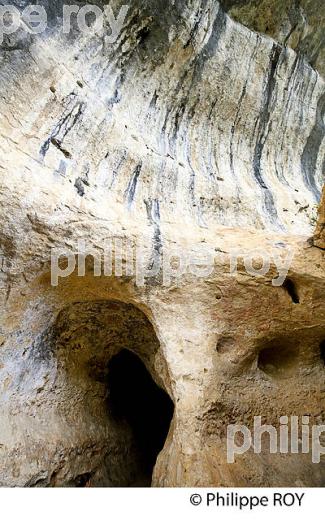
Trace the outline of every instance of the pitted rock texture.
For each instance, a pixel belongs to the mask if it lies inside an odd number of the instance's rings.
[[[72,31],[68,36],[61,33],[63,1],[39,2],[49,10],[49,28],[43,35],[27,35],[23,28],[3,41],[0,57],[0,211],[1,297],[0,348],[0,486],[148,485],[159,486],[320,486],[325,484],[324,461],[313,465],[310,454],[270,454],[265,443],[260,454],[249,451],[233,464],[226,463],[226,425],[239,423],[251,428],[254,415],[278,428],[281,415],[310,416],[310,426],[324,423],[325,274],[322,244],[322,212],[315,231],[324,176],[324,81],[310,56],[271,38],[237,23],[214,0],[150,1],[132,0],[120,35],[114,44],[109,43],[110,28],[106,20],[104,33]],[[164,424],[166,439],[149,476],[143,473],[140,445],[129,422],[115,419],[111,405],[111,363],[126,351],[136,355],[156,386],[172,404]],[[89,262],[84,277],[75,272],[56,285],[51,284],[51,253],[53,249],[76,254],[79,239],[85,241],[88,250],[103,253],[106,241],[117,239],[134,247],[141,243],[141,261],[148,269],[154,261],[166,259],[181,248],[187,258],[206,250],[214,254],[214,272],[202,277],[187,272],[163,285],[161,272],[137,286],[135,274],[123,271],[122,276],[95,276]],[[248,251],[260,249],[271,257],[270,270],[257,278],[248,273],[243,258]],[[293,254],[285,285],[273,286],[278,263]],[[230,269],[233,251],[238,251],[238,271]],[[115,0],[109,3],[117,14],[123,2]],[[23,8],[27,1],[13,2]]]

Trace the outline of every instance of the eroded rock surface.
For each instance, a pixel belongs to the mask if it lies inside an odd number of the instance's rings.
[[[109,44],[110,27],[106,19],[104,33],[74,29],[68,36],[60,31],[63,1],[40,2],[48,8],[49,26],[44,35],[29,35],[22,29],[4,40],[0,56],[0,178],[1,318],[0,329],[0,485],[5,486],[148,485],[148,474],[144,475],[138,441],[128,421],[116,419],[110,406],[110,362],[125,350],[138,356],[154,383],[174,405],[173,419],[168,412],[169,431],[152,473],[153,486],[324,486],[325,460],[313,465],[310,454],[270,454],[265,443],[260,454],[249,451],[230,465],[226,457],[226,432],[228,424],[243,424],[251,429],[254,415],[278,429],[280,416],[310,416],[310,426],[324,423],[324,396],[325,284],[322,217],[317,232],[315,228],[324,178],[324,81],[315,67],[314,50],[297,53],[280,38],[274,40],[232,20],[214,0],[150,1],[132,0],[118,41]],[[51,279],[51,251],[76,254],[81,239],[93,253],[102,254],[109,240],[115,253],[121,243],[134,250],[141,243],[141,263],[149,272],[154,263],[169,260],[181,250],[187,259],[207,253],[214,255],[214,269],[203,276],[188,270],[165,284],[161,270],[139,284],[135,272],[94,276],[92,263],[86,263],[85,277],[75,271],[54,286]],[[255,250],[254,269],[260,269],[260,251],[271,259],[269,269],[258,277],[248,273],[244,255]],[[288,257],[291,261],[284,286],[271,284]],[[115,14],[123,2],[111,1]],[[238,268],[232,269],[235,252]],[[124,268],[128,256],[123,249]]]
[[[256,31],[267,34],[278,41],[283,45],[287,45],[304,55],[308,62],[324,76],[324,72],[325,44],[323,30],[325,19],[323,4],[322,0],[263,0],[257,2],[253,0],[222,0],[221,4],[226,11],[236,20],[241,23]]]
[[[325,186],[323,189],[323,193],[321,203],[319,207],[319,216],[315,235],[314,244],[318,247],[325,249]]]

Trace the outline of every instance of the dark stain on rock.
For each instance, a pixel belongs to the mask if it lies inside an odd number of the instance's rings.
[[[131,206],[134,200],[134,198],[137,186],[138,179],[142,169],[142,162],[140,162],[136,167],[134,171],[125,193],[125,198],[127,202],[129,207]]]
[[[220,6],[214,21],[212,29],[211,34],[208,40],[205,44],[197,58],[195,65],[194,74],[194,78],[197,83],[201,80],[203,70],[206,62],[213,57],[214,57],[218,49],[219,43],[226,29],[227,21],[227,16],[224,12]]]
[[[261,163],[263,153],[268,133],[269,122],[272,109],[272,101],[274,92],[276,85],[276,72],[281,54],[283,48],[278,44],[274,43],[271,50],[270,59],[269,70],[265,85],[262,102],[261,112],[259,118],[257,136],[253,159],[253,172],[256,180],[260,187],[264,190],[264,201],[266,210],[272,218],[273,220],[277,221],[277,213],[274,202],[273,196],[264,179],[262,174]]]
[[[48,139],[45,141],[40,150],[40,154],[41,158],[44,158],[49,149],[50,145],[51,144],[57,147],[67,158],[71,158],[71,154],[64,149],[62,145],[64,139],[73,128],[82,116],[84,107],[84,103],[78,102],[74,107],[66,112],[58,122],[52,131]]]
[[[68,159],[72,158],[71,157],[71,153],[69,151],[62,147],[62,142],[52,137],[50,141],[50,143],[54,146]]]
[[[85,189],[83,181],[80,177],[78,177],[75,182],[74,186],[76,189],[79,196],[83,197],[85,193]]]
[[[318,157],[321,145],[324,139],[325,127],[324,116],[325,118],[325,93],[319,98],[316,113],[316,118],[314,126],[306,142],[301,159],[301,164],[304,181],[306,186],[313,194],[318,203],[320,199],[320,192],[316,184],[316,174]],[[324,169],[324,161],[323,164],[323,175],[325,174]]]
[[[162,251],[163,247],[160,226],[160,205],[158,199],[148,199],[145,203],[147,211],[148,219],[150,223],[154,229],[153,242],[153,247],[154,253],[153,258],[151,264],[153,265],[156,259],[162,255]]]

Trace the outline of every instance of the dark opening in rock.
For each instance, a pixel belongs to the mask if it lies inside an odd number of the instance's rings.
[[[267,374],[273,377],[279,377],[284,378],[292,374],[298,367],[299,362],[298,347],[295,343],[284,339],[279,339],[271,342],[259,352],[258,361],[258,368]]]
[[[73,480],[70,484],[70,487],[86,487],[90,486],[91,478],[91,473],[86,473],[81,475],[80,475]]]
[[[158,455],[164,445],[168,433],[174,410],[173,402],[165,391],[159,388],[138,356],[125,349],[110,360],[107,380],[109,393],[108,402],[109,411],[115,421],[126,423],[131,429],[138,454],[142,474],[138,476],[139,480],[135,485],[142,486],[150,486],[154,466]]]
[[[283,286],[283,287],[287,292],[291,298],[293,303],[295,304],[299,304],[300,303],[300,299],[294,282],[291,279],[287,278],[284,283]]]

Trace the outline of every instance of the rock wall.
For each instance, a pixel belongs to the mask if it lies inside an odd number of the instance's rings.
[[[324,10],[321,0],[276,0],[268,1],[264,0],[257,2],[253,0],[222,0],[221,4],[226,11],[237,21],[258,32],[262,32],[274,38],[283,45],[288,45],[299,53],[303,54],[307,61],[324,76],[324,64],[325,50],[323,34],[324,16]]]
[[[163,3],[132,2],[126,22],[117,42],[112,45],[96,34],[77,31],[64,37],[60,31],[62,20],[53,18],[46,34],[26,38],[25,32],[11,36],[11,46],[2,52],[1,80],[4,92],[1,103],[3,131],[2,144],[3,168],[16,170],[9,178],[14,190],[25,190],[21,168],[28,183],[39,186],[31,177],[44,178],[44,171],[52,172],[50,186],[61,184],[61,190],[73,200],[108,201],[111,207],[119,204],[124,212],[131,208],[147,221],[146,201],[156,200],[165,220],[195,222],[204,227],[215,224],[304,233],[309,234],[315,221],[323,179],[322,160],[324,149],[323,135],[324,81],[301,56],[272,40],[235,23],[213,1]],[[62,14],[62,5],[57,1],[55,13]],[[114,12],[118,12],[120,4],[114,2]],[[13,186],[18,173],[18,188]]]
[[[325,249],[325,186],[323,189],[323,193],[321,203],[319,207],[319,216],[315,235],[314,244],[318,247]]]
[[[309,454],[269,454],[266,445],[258,455],[250,451],[229,465],[226,459],[226,425],[240,423],[251,428],[254,415],[278,428],[281,415],[309,416],[311,426],[324,423],[324,386],[325,295],[324,252],[312,244],[324,175],[324,81],[309,57],[236,22],[213,0],[149,1],[132,0],[117,42],[109,43],[110,29],[106,20],[104,34],[91,29],[83,33],[75,26],[67,36],[61,32],[63,1],[42,2],[49,15],[47,31],[31,36],[23,28],[3,40],[0,57],[0,178],[1,317],[0,330],[0,482],[1,486],[134,485],[140,477],[138,456],[129,427],[115,422],[107,408],[107,365],[123,348],[133,351],[142,361],[158,386],[169,395],[176,407],[167,438],[153,471],[154,486],[319,486],[324,484],[325,463],[313,464]],[[206,251],[214,255],[214,270],[204,277],[185,270],[165,284],[160,270],[139,286],[134,273],[93,276],[93,266],[87,263],[84,277],[74,272],[54,286],[51,279],[51,253],[54,249],[75,255],[80,239],[95,253],[101,254],[110,240],[116,253],[117,240],[134,248],[142,243],[141,262],[147,269],[181,250],[187,259]],[[249,274],[243,257],[252,250],[261,251],[271,258],[269,269],[258,277]],[[273,285],[279,263],[292,256],[285,285]],[[238,255],[238,270],[231,269],[234,250]],[[114,13],[118,13],[123,2],[111,1]],[[259,268],[258,252],[253,267]],[[13,2],[23,8],[28,2]]]

